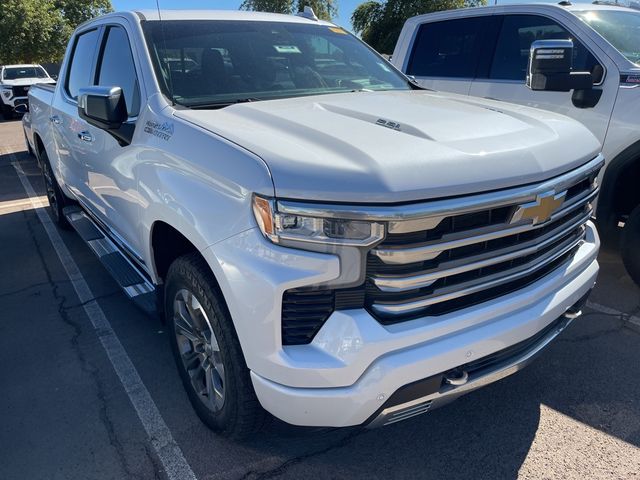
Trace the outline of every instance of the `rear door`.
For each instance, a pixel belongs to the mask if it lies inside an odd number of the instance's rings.
[[[82,141],[81,136],[82,132],[95,129],[79,118],[77,108],[77,99],[79,90],[92,84],[93,75],[100,31],[100,27],[91,27],[77,34],[73,40],[73,44],[67,60],[65,70],[62,74],[60,88],[56,88],[56,94],[52,107],[51,115],[49,119],[52,124],[53,135],[60,164],[52,166],[54,170],[61,169],[61,178],[66,180],[66,185],[81,202],[86,203],[91,194],[88,188],[88,184],[86,163],[89,150],[95,146]]]
[[[600,141],[604,141],[610,117],[616,96],[619,78],[615,64],[595,45],[587,44],[575,27],[572,31],[565,23],[546,15],[533,13],[497,14],[495,18],[500,20],[499,31],[488,69],[484,74],[479,74],[473,82],[469,94],[475,96],[497,99],[549,110],[573,117],[589,128]],[[525,86],[525,81],[530,47],[533,40],[570,39],[574,42],[573,68],[577,71],[591,71],[594,75],[594,96],[592,100],[595,104],[590,108],[579,108],[574,104],[571,92],[556,92],[532,91]]]
[[[424,23],[418,27],[404,70],[409,75],[413,75],[421,85],[427,88],[464,94],[468,94],[473,80],[478,71],[486,68],[487,59],[483,55],[487,50],[484,46],[493,42],[492,15],[457,18]]]

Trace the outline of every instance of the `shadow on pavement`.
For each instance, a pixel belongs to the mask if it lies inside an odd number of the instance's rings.
[[[267,477],[279,475],[312,455],[314,468],[332,473],[332,478],[516,478],[538,431],[542,405],[640,448],[640,382],[635,381],[640,375],[640,364],[637,360],[640,334],[618,318],[597,313],[587,313],[576,321],[528,368],[507,379],[470,394],[443,408],[395,425],[371,431],[362,429],[332,430],[316,430],[291,427],[276,421],[267,431],[245,445],[266,454],[292,458],[274,469],[256,473]]]

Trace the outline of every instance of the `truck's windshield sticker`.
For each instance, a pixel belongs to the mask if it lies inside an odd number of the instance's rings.
[[[279,53],[301,53],[300,49],[297,46],[293,45],[274,45],[275,50]]]
[[[165,122],[161,123],[155,121],[149,120],[145,124],[144,132],[150,134],[159,138],[166,141],[170,140],[174,132],[174,127],[173,123],[169,122]]]

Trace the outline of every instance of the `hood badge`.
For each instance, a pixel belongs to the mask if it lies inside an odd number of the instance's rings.
[[[563,204],[567,193],[566,190],[556,195],[555,191],[550,191],[537,196],[535,201],[520,205],[516,209],[510,220],[510,225],[525,219],[532,220],[532,225],[538,225],[547,222],[552,216]]]
[[[401,131],[401,126],[399,123],[387,120],[381,118],[376,121],[376,124],[393,130],[400,131]]]

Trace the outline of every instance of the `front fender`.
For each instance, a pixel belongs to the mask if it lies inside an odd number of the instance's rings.
[[[255,226],[251,205],[253,192],[273,196],[274,189],[268,169],[261,159],[233,144],[180,120],[172,119],[173,135],[167,140],[149,134],[147,146],[138,153],[135,170],[141,206],[140,228],[145,239],[143,256],[148,265],[154,265],[151,238],[154,222],[162,221],[176,229],[201,252],[211,245]],[[157,272],[153,271],[154,279],[157,282]]]

